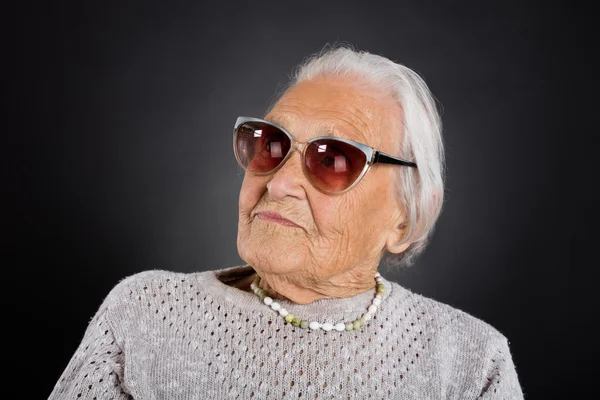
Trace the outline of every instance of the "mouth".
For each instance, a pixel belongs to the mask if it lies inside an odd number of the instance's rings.
[[[270,222],[279,224],[285,226],[292,227],[301,228],[300,226],[274,212],[264,211],[266,212],[260,212],[254,215],[262,220]]]

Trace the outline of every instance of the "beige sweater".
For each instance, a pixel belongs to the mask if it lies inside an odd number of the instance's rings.
[[[124,279],[111,291],[90,323],[82,341],[50,395],[51,399],[308,399],[522,399],[523,395],[506,338],[491,326],[464,312],[420,295],[384,278],[385,294],[375,316],[358,331],[329,331],[305,329],[288,324],[278,313],[259,301],[255,295],[222,283],[254,273],[249,265],[225,269],[188,274],[160,271],[147,271]],[[327,322],[351,321],[361,316],[372,302],[374,289],[349,298],[320,300],[303,306],[283,300],[279,302],[291,313],[311,321]]]

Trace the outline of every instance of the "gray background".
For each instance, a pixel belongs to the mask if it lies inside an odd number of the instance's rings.
[[[590,391],[598,355],[597,347],[583,346],[597,321],[594,303],[593,261],[586,261],[586,251],[593,250],[590,214],[597,203],[597,178],[584,176],[596,160],[583,154],[592,148],[585,118],[592,113],[592,32],[585,12],[574,4],[511,2],[377,2],[265,3],[201,2],[153,4],[104,1],[92,6],[88,2],[24,4],[5,15],[14,23],[7,48],[15,50],[13,74],[3,74],[11,95],[2,148],[7,205],[3,214],[8,257],[4,299],[5,321],[12,340],[6,360],[18,379],[32,379],[37,384],[13,388],[27,399],[47,396],[81,340],[87,324],[110,289],[123,277],[148,269],[191,271],[222,268],[243,263],[236,251],[237,204],[242,175],[232,153],[231,129],[237,115],[261,116],[277,90],[297,63],[329,42],[343,41],[405,64],[422,74],[442,106],[448,169],[447,199],[430,246],[413,268],[384,274],[410,289],[463,310],[491,324],[508,337],[526,398]]]

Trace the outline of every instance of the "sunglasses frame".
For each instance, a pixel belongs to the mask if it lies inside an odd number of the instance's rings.
[[[257,118],[241,116],[237,118],[233,131],[233,142],[234,152],[237,162],[244,170],[260,176],[264,176],[276,173],[292,155],[293,151],[297,150],[301,154],[302,170],[308,181],[318,190],[326,194],[333,195],[339,195],[347,192],[356,186],[363,178],[372,165],[378,163],[400,165],[417,168],[417,164],[403,159],[392,156],[367,145],[362,143],[343,138],[332,136],[321,136],[313,138],[305,142],[298,142],[294,138],[286,129],[272,122]],[[366,157],[366,162],[361,173],[349,187],[341,191],[332,192],[318,187],[308,174],[305,158],[305,153],[308,146],[313,142],[324,139],[346,143],[358,149],[364,153]],[[243,166],[237,151],[236,141],[238,126],[248,122],[259,122],[273,127],[283,132],[290,140],[291,146],[288,152],[277,166],[273,170],[264,173],[252,171]]]

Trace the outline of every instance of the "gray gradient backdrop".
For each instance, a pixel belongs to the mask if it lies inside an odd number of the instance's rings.
[[[8,294],[4,299],[13,343],[7,357],[17,379],[32,379],[23,398],[46,397],[81,340],[87,324],[110,289],[123,277],[151,268],[189,272],[242,264],[236,249],[238,191],[243,177],[233,155],[231,129],[237,115],[261,116],[277,90],[297,63],[329,42],[344,41],[407,65],[422,74],[442,106],[448,169],[447,199],[431,244],[414,268],[385,274],[409,289],[457,307],[491,324],[508,337],[526,398],[590,391],[599,352],[584,341],[597,321],[593,303],[592,263],[584,261],[585,249],[592,249],[591,229],[584,215],[595,207],[597,195],[581,175],[595,160],[583,157],[588,134],[579,116],[591,113],[590,93],[583,83],[593,80],[590,51],[583,39],[590,31],[583,10],[558,4],[465,2],[433,5],[427,2],[295,3],[236,5],[231,2],[191,2],[158,6],[123,2],[22,5],[14,14],[15,75],[4,75],[13,94],[8,111],[15,121],[3,147],[8,205],[5,209],[9,263]],[[17,343],[28,345],[24,352]]]

